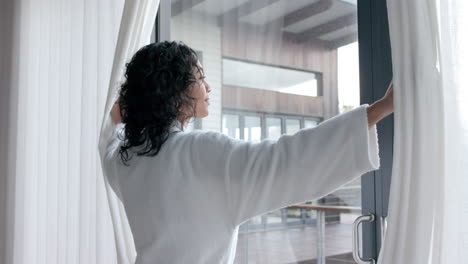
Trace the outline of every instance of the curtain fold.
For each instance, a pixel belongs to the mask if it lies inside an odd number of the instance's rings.
[[[150,42],[151,33],[156,17],[157,11],[159,4],[159,0],[152,0],[132,1],[126,0],[124,9],[120,29],[109,86],[99,140],[99,152],[102,162],[105,156],[106,147],[112,135],[112,132],[115,126],[112,122],[110,115],[111,108],[118,97],[118,90],[123,78],[125,70],[125,64],[138,49]],[[116,193],[120,192],[118,184],[113,184],[114,190],[111,186],[108,180],[109,175],[104,175],[104,178],[114,231],[116,242],[118,263],[134,263],[136,256],[135,248],[130,228],[123,205]]]
[[[393,170],[388,217],[388,227],[379,258],[379,264],[402,263],[457,263],[468,258],[468,231],[463,223],[468,223],[468,197],[465,191],[468,187],[468,120],[466,82],[467,58],[465,49],[468,43],[466,36],[462,31],[468,24],[466,18],[467,4],[460,0],[417,0],[411,1],[387,0],[395,89],[395,129]]]
[[[126,219],[120,204],[106,184],[100,164],[98,145],[101,126],[105,130],[108,119],[102,110],[108,108],[120,80],[126,60],[142,45],[148,43],[154,23],[159,1],[149,0],[132,1],[116,0],[93,0],[71,1],[47,0],[1,0],[0,27],[2,38],[0,45],[0,86],[0,228],[0,263],[16,264],[55,263],[132,263],[134,256],[133,241],[128,239],[128,227],[124,225]]]

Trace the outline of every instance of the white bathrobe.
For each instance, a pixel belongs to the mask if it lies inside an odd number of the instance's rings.
[[[283,135],[277,140],[265,140],[259,143],[254,143],[237,140],[220,133],[203,131],[183,132],[176,126],[172,127],[170,136],[156,156],[152,157],[134,155],[128,167],[122,165],[118,152],[122,142],[116,137],[124,128],[123,123],[116,126],[114,137],[108,147],[104,167],[112,187],[123,202],[133,235],[137,252],[136,264],[171,263],[233,263],[236,247],[239,225],[250,218],[276,209],[322,197],[367,172],[378,169],[380,165],[376,126],[368,129],[366,104],[330,119],[313,128],[302,129],[293,135]]]

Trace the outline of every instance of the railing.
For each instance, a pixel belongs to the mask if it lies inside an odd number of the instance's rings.
[[[334,212],[356,214],[361,214],[361,207],[337,206],[333,206],[313,205],[305,204],[303,205],[296,205],[288,207],[289,208],[301,209],[308,210],[313,210],[317,211],[317,233],[318,231],[317,240],[317,264],[325,264],[326,262],[324,251],[325,247],[325,214],[328,210],[328,212]]]

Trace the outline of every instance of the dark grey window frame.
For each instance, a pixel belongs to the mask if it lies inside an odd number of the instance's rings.
[[[171,40],[171,33],[171,0],[160,0],[159,6],[156,18],[154,30],[154,35],[155,37],[154,42],[160,42],[168,40]]]
[[[370,104],[381,98],[385,94],[388,84],[392,78],[392,66],[386,0],[358,0],[358,30],[360,73],[360,98],[361,104]],[[362,177],[362,214],[374,213],[376,217],[376,221],[372,223],[363,223],[363,258],[372,258],[377,259],[381,245],[380,218],[387,216],[390,185],[393,159],[393,136],[394,120],[393,115],[378,123],[377,128],[379,134],[378,138],[379,142],[381,166],[379,170],[368,173]]]

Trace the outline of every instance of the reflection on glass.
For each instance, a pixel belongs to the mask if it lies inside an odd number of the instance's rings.
[[[279,118],[275,118],[270,117],[266,118],[266,124],[267,138],[270,139],[278,139],[281,135],[281,119]]]
[[[228,114],[224,114],[222,123],[223,133],[231,137],[236,139],[240,139],[240,131],[239,116],[237,115]]]
[[[248,141],[257,142],[261,141],[262,134],[261,133],[261,118],[256,116],[245,116],[244,121],[244,140]]]

